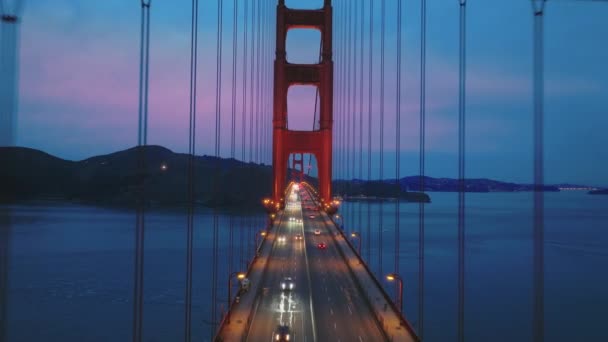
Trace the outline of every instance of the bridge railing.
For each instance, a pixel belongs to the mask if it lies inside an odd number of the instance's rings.
[[[400,325],[406,328],[414,338],[415,340],[419,340],[413,328],[405,318],[403,314],[397,307],[395,303],[387,293],[382,285],[366,263],[359,254],[356,248],[337,223],[336,223],[331,215],[327,215],[334,226],[334,227],[339,233],[345,241],[347,245],[355,256],[375,285],[380,291],[385,300],[391,308],[396,314],[400,321]],[[388,331],[386,324],[385,324],[383,315],[374,307],[372,299],[367,290],[360,282],[342,250],[337,248],[344,259],[351,272],[354,276],[355,281],[359,286],[366,297],[375,315],[377,320],[386,332]],[[388,339],[392,340],[392,337],[386,336]],[[335,238],[332,233],[332,238]]]
[[[417,339],[414,329],[406,319],[402,312],[398,309],[396,304],[385,290],[365,261],[358,252],[356,248],[340,227],[334,220],[332,216],[328,215],[329,219],[345,241],[362,266],[383,295],[385,300],[391,308],[398,316],[401,324],[403,326]],[[386,330],[383,316],[372,306],[376,317]],[[371,299],[365,288],[363,292],[364,292],[371,304]],[[347,259],[347,266],[353,271]],[[346,258],[340,249],[340,253],[346,260]],[[355,278],[358,284],[359,282],[356,276]]]
[[[240,338],[241,341],[246,341],[253,319],[253,316],[259,304],[260,298],[263,292],[261,282],[255,286],[258,286],[253,302],[249,309],[245,326]],[[216,334],[213,340],[217,342],[224,341],[220,334],[225,324],[227,324],[226,320],[230,315],[236,301],[236,297],[232,299],[226,312],[219,324]],[[264,247],[268,239],[268,234],[256,248],[255,254],[249,263],[246,274],[249,279],[250,275],[259,256],[261,251]],[[267,258],[261,274],[260,279],[264,279],[267,273],[269,262],[268,258]],[[272,245],[269,254],[270,255],[275,247],[276,237],[275,235],[272,239]],[[266,228],[269,230],[273,227],[273,223],[268,223]],[[278,221],[282,220],[283,213],[281,211],[281,215]]]

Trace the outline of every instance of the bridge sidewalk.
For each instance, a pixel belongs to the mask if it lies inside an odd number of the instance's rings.
[[[220,324],[214,341],[245,341],[258,303],[263,290],[262,287],[262,281],[265,276],[270,255],[274,246],[277,228],[278,227],[275,223],[271,229],[267,230],[267,234],[257,251],[257,255],[251,263],[247,272],[247,277],[250,281],[250,288],[248,292],[241,295],[239,304],[232,300],[227,316],[225,315]],[[280,216],[275,222],[281,222]]]
[[[420,341],[411,326],[398,311],[392,300],[382,289],[381,285],[371,272],[363,261],[356,252],[354,247],[337,226],[325,213],[322,213],[324,219],[325,225],[331,234],[337,245],[339,250],[352,273],[356,282],[360,287],[373,311],[377,320],[382,326],[390,341]]]

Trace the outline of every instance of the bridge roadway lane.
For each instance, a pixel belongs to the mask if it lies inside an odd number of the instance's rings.
[[[382,341],[386,338],[380,329],[363,296],[359,292],[347,266],[337,249],[336,245],[325,225],[323,218],[312,210],[305,210],[304,215],[304,225],[308,239],[307,244],[310,271],[313,276],[312,286],[315,317],[317,334],[319,341]],[[303,201],[304,207],[315,207],[307,193]],[[327,249],[320,249],[316,246],[322,242],[327,245]],[[320,235],[313,235],[316,229],[320,230]]]
[[[295,220],[302,220],[300,201],[292,201],[287,203],[283,218],[277,228],[276,235],[285,237],[285,242],[276,241],[270,255],[267,275],[262,284],[263,294],[255,311],[247,339],[249,341],[272,341],[278,325],[288,325],[292,335],[290,341],[314,341],[313,320],[311,316],[310,286],[307,269],[304,240],[295,240],[296,233],[303,237],[302,224],[288,219],[291,217]],[[280,284],[284,277],[291,277],[296,287],[291,291],[281,291]]]
[[[277,242],[271,253],[267,275],[263,282],[264,293],[255,311],[247,341],[271,341],[278,325],[284,324],[289,326],[292,334],[291,341],[340,341],[344,342],[371,341],[384,341],[385,337],[378,326],[363,297],[359,294],[347,266],[337,250],[337,246],[324,225],[322,217],[312,210],[303,211],[300,201],[288,200],[282,222],[278,225],[276,235],[286,237],[286,243]],[[280,286],[281,279],[288,276],[294,278],[296,288],[292,291],[281,291]],[[314,207],[308,193],[301,190],[304,200],[304,207]],[[328,247],[322,250],[316,246],[323,241]],[[297,220],[303,218],[303,224],[288,220],[290,216]],[[305,239],[296,241],[295,237],[299,232]],[[321,231],[320,235],[313,234],[316,229]]]

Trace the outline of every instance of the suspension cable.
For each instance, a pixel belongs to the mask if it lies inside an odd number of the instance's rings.
[[[352,85],[353,89],[351,95],[352,104],[351,125],[352,133],[351,131],[350,152],[352,153],[351,164],[349,168],[351,171],[351,179],[350,177],[351,184],[356,177],[356,164],[357,156],[356,158],[357,149],[355,135],[356,135],[357,121],[357,102],[358,79],[357,75],[358,59],[357,48],[359,40],[357,27],[358,11],[359,9],[356,1],[352,1],[353,10],[352,21],[353,26],[349,29],[354,33],[352,34],[353,40],[353,46],[350,54],[353,56],[352,71],[353,78]],[[355,204],[353,201],[351,207],[351,215],[348,216],[351,220],[351,232],[355,226]],[[351,186],[351,194],[354,195],[353,191]]]
[[[368,138],[367,145],[368,153],[367,178],[368,182],[371,181],[372,151],[372,129],[373,123],[372,119],[373,103],[373,39],[374,29],[373,31],[374,4],[374,0],[370,0],[369,7],[369,52],[368,91]],[[370,262],[371,252],[371,205],[370,201],[367,201],[367,236],[370,237],[366,239],[366,259]]]
[[[0,47],[4,52],[0,56],[0,126],[0,145],[13,146],[17,144],[17,104],[18,77],[17,73],[18,67],[18,60],[17,56],[18,48],[18,29],[19,19],[22,12],[23,2],[17,0],[13,1],[12,6],[5,6],[3,1],[0,0],[0,18],[3,28],[0,32]]]
[[[401,195],[400,174],[400,156],[401,144],[400,140],[401,128],[401,72],[402,44],[402,0],[397,0],[397,59],[396,63],[397,67],[396,86],[396,110],[395,114],[396,118],[395,137],[396,150],[395,159],[395,169],[397,192],[397,198],[395,212],[395,250],[394,269],[396,273],[399,273],[400,241],[400,199]]]
[[[246,126],[247,122],[246,118],[247,98],[247,70],[248,48],[247,40],[248,30],[248,5],[249,1],[244,1],[244,8],[243,45],[243,76],[242,85],[243,83],[242,92],[242,109],[241,136],[242,142],[241,159],[244,163],[246,156],[246,135],[247,131]]]
[[[244,163],[246,161],[247,121],[246,113],[247,111],[247,79],[248,43],[247,37],[248,35],[248,7],[249,1],[244,1],[244,10],[243,15],[244,19],[243,32],[243,58],[242,67],[243,71],[242,78],[242,100],[241,123],[241,159]],[[244,224],[244,220],[241,216],[240,224],[241,222],[240,233],[239,257],[241,268],[244,264],[244,243],[245,245],[243,228]]]
[[[339,89],[339,106],[338,110],[339,118],[339,124],[338,128],[339,138],[339,146],[340,156],[338,159],[340,172],[340,176],[342,179],[340,192],[344,197],[344,192],[346,188],[346,171],[344,167],[344,162],[346,159],[345,136],[345,115],[346,111],[344,110],[345,102],[345,83],[346,72],[345,74],[346,66],[346,9],[339,11],[341,14],[340,27],[340,43],[341,47],[339,51],[341,52],[339,62],[340,68],[339,70],[340,74],[339,78],[340,82]]]
[[[149,72],[149,48],[150,26],[150,12],[151,0],[141,0],[140,59],[139,97],[138,144],[138,194],[136,214],[135,243],[134,289],[133,312],[133,333],[132,338],[134,342],[138,342],[142,341],[143,329],[143,303],[144,259],[145,212],[145,193],[144,189],[145,179],[145,147],[147,143],[148,92]]]
[[[534,46],[534,119],[533,127],[534,183],[533,248],[533,267],[534,271],[533,278],[534,304],[533,309],[533,336],[535,341],[544,341],[544,192],[544,149],[543,145],[544,135],[544,70],[543,23],[545,0],[531,0],[534,17],[534,32],[533,36]]]
[[[256,64],[256,84],[257,82],[256,91],[256,142],[255,159],[256,163],[260,163],[259,155],[260,145],[260,141],[259,137],[260,133],[260,87],[260,55],[261,51],[260,42],[261,31],[260,33],[261,25],[261,0],[257,0],[257,7],[258,5],[257,14],[257,35],[256,33],[257,42],[256,55],[257,53]]]
[[[233,0],[233,17],[232,28],[233,32],[232,39],[232,61],[231,108],[231,146],[230,157],[234,159],[236,151],[236,122],[237,78],[237,67],[238,47],[237,43],[238,39],[238,0]],[[231,212],[229,216],[229,245],[227,253],[228,263],[228,274],[231,274],[234,270],[234,224],[234,216]],[[227,304],[227,310],[230,310],[230,301]]]
[[[459,117],[458,168],[458,177],[459,181],[458,188],[458,286],[458,342],[464,342],[464,335],[465,280],[465,193],[466,189],[465,180],[465,140],[466,88],[466,0],[459,0],[460,19],[459,40]]]
[[[14,8],[10,9],[4,7],[4,1],[0,0],[0,23],[4,26],[1,31],[0,46],[3,52],[0,56],[0,98],[0,111],[6,110],[6,112],[0,112],[0,129],[5,128],[6,132],[0,131],[0,134],[6,134],[6,140],[0,141],[0,146],[5,141],[7,146],[14,146],[17,142],[16,92],[17,84],[17,62],[18,28],[19,18],[22,12],[22,1],[13,2]],[[0,256],[0,341],[8,341],[8,323],[9,271],[12,245],[11,208],[1,208],[0,213]]]
[[[254,2],[252,2],[251,25],[251,39],[250,43],[251,47],[250,68],[250,97],[249,106],[250,104],[249,113],[250,120],[249,133],[249,162],[253,162],[254,152],[254,92],[255,88],[254,81],[254,77],[255,55],[256,47],[254,43],[255,41],[255,15],[256,7]]]
[[[421,35],[420,39],[421,43],[420,68],[420,120],[419,133],[420,141],[419,172],[420,173],[419,182],[420,192],[424,193],[425,157],[425,139],[426,129],[425,125],[426,107],[426,0],[421,0]],[[419,295],[418,322],[420,339],[423,340],[424,330],[423,320],[424,302],[424,237],[425,215],[425,204],[421,201],[419,205]]]
[[[380,130],[379,139],[380,143],[379,158],[379,177],[381,183],[384,179],[384,101],[384,73],[385,69],[384,65],[385,61],[385,38],[386,34],[385,30],[386,14],[386,0],[381,0],[381,35],[380,78],[380,117],[379,132]],[[382,255],[383,240],[382,236],[383,230],[383,202],[381,201],[379,205],[379,216],[378,239],[378,262],[379,266],[378,271],[381,276],[383,274],[382,263],[383,256]]]
[[[219,159],[221,152],[221,142],[220,138],[221,128],[221,109],[222,87],[222,67],[223,33],[223,0],[217,0],[217,38],[216,78],[216,92],[215,105],[216,109],[215,142],[215,157]],[[215,331],[215,328],[218,323],[217,314],[217,297],[219,276],[218,273],[219,249],[219,219],[217,209],[213,209],[213,232],[212,241],[213,245],[212,264],[212,289],[211,293],[212,299],[211,313],[212,331]],[[219,171],[219,167],[214,170],[213,176],[216,180],[213,183],[217,186]],[[212,193],[217,193],[215,186]]]
[[[188,178],[188,204],[187,241],[186,279],[185,310],[185,342],[191,341],[192,301],[193,257],[194,214],[195,206],[195,174],[194,170],[196,133],[197,77],[198,28],[198,0],[192,0],[191,37],[190,74],[190,92],[189,97],[190,101],[189,108],[189,141]]]

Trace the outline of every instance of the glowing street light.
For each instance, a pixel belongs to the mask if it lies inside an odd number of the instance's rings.
[[[351,235],[352,238],[357,240],[358,242],[358,253],[360,257],[361,255],[361,237],[359,233],[357,232],[352,232]]]
[[[258,237],[260,237],[265,238],[267,235],[267,231],[263,230],[262,230],[255,234],[255,241],[256,251],[259,246]]]
[[[403,312],[403,281],[401,277],[396,273],[391,273],[386,275],[386,279],[391,282],[396,281],[400,282],[399,283],[399,294],[398,298],[399,308],[400,312]]]
[[[246,274],[242,272],[233,272],[229,275],[228,286],[228,309],[227,313],[226,322],[228,325],[230,322],[230,316],[231,296],[232,280],[235,276],[239,280],[243,280],[246,276]]]

